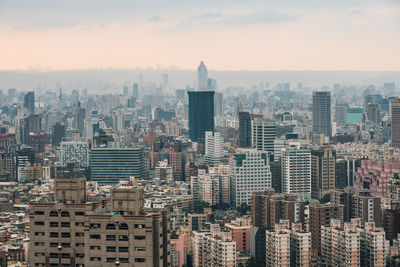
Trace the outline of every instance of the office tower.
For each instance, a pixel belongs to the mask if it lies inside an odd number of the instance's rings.
[[[236,266],[236,243],[232,239],[232,234],[229,232],[221,231],[219,225],[215,224],[210,226],[210,232],[200,232],[194,231],[192,234],[191,246],[192,248],[192,261],[194,267],[202,267],[217,266],[232,267]]]
[[[59,146],[60,144],[60,143],[66,135],[66,132],[65,125],[62,125],[59,121],[52,126],[52,136],[51,138],[53,147],[54,146]]]
[[[311,151],[311,163],[312,179],[311,194],[312,198],[320,199],[327,195],[330,191],[335,189],[335,180],[336,176],[335,173],[336,157],[336,153],[333,147],[329,146],[325,146],[321,147],[314,147]]]
[[[291,223],[297,223],[304,224],[304,201],[298,199],[296,194],[286,194],[277,193],[272,189],[265,189],[264,191],[252,192],[251,197],[251,206],[252,226],[258,227],[262,227],[271,229],[282,220],[287,220]]]
[[[124,96],[128,96],[129,94],[129,90],[128,86],[124,86],[123,89],[123,94]]]
[[[312,241],[312,249],[314,253],[321,253],[321,226],[329,226],[332,219],[337,219],[343,221],[344,219],[344,206],[340,204],[326,203],[328,204],[322,204],[317,200],[311,199],[309,206],[309,219],[310,217],[309,225],[309,229],[311,233]]]
[[[111,198],[104,208],[104,202],[86,202],[86,181],[82,178],[55,178],[55,187],[54,202],[30,202],[30,229],[29,262],[31,266],[159,266],[168,267],[170,263],[169,251],[170,247],[169,220],[169,211],[148,214],[143,212],[143,189],[135,187],[119,187],[111,189]]]
[[[370,190],[371,194],[382,197],[386,197],[387,193],[387,186],[390,178],[394,175],[399,172],[400,166],[400,162],[394,161],[393,162],[387,161],[375,162],[371,160],[361,160],[361,166],[357,170],[354,175],[354,186],[360,189],[366,188]]]
[[[256,149],[242,149],[235,154],[230,160],[232,180],[232,195],[233,197],[232,202],[237,206],[244,204],[251,205],[251,193],[257,191],[261,191],[267,188],[271,188],[271,176],[268,153],[255,150]]]
[[[367,107],[367,120],[376,124],[379,124],[380,122],[380,113],[378,104],[375,104],[369,103]]]
[[[189,126],[189,137],[194,143],[205,139],[205,131],[214,131],[214,91],[204,91],[200,92],[194,91],[188,91],[189,101]]]
[[[157,165],[154,170],[154,179],[157,184],[166,183],[170,184],[173,183],[174,180],[173,175],[173,168],[168,166],[168,164],[167,160],[162,160],[164,161],[159,161]]]
[[[61,142],[60,145],[60,157],[61,167],[65,168],[66,167],[71,164],[72,164],[76,167],[82,168],[86,168],[89,167],[89,146],[87,142],[69,141],[67,142]]]
[[[261,118],[253,118],[251,121],[251,139],[252,147],[260,151],[266,151],[272,155],[274,151],[274,141],[276,137],[276,130],[275,121],[265,120]]]
[[[207,81],[207,90],[211,91],[215,91],[217,87],[217,81],[216,79],[208,78]]]
[[[390,207],[388,207],[382,211],[382,225],[385,231],[386,237],[387,239],[391,241],[392,240],[397,239],[398,235],[400,232],[400,202],[397,200],[392,200],[394,199],[390,200]]]
[[[281,161],[279,160],[280,161],[275,161],[271,162],[270,160],[270,167],[272,178],[272,188],[276,191],[274,192],[281,193],[282,191],[282,178],[281,165]]]
[[[134,83],[133,86],[133,97],[137,98],[135,99],[138,100],[139,98],[139,87],[138,83]]]
[[[238,131],[239,139],[239,147],[246,148],[251,147],[251,115],[247,112],[239,112],[239,133]]]
[[[96,132],[99,132],[100,128],[99,120],[96,118],[88,118],[84,120],[84,132],[83,136],[85,141],[92,140]]]
[[[369,94],[365,96],[364,101],[364,109],[367,110],[368,104],[380,104],[382,100],[382,95],[374,94],[376,95]]]
[[[313,92],[313,133],[322,134],[326,136],[332,138],[331,112],[331,97],[330,92]]]
[[[340,123],[346,123],[347,121],[347,112],[348,106],[344,104],[336,104],[335,109],[335,122]]]
[[[35,114],[35,93],[33,91],[26,93],[24,96],[24,107],[28,112],[29,115],[31,115]]]
[[[282,149],[281,165],[282,175],[282,192],[289,193],[294,193],[298,194],[298,197],[304,199],[309,199],[311,195],[311,153],[310,149],[308,145],[297,143],[289,143],[289,145]]]
[[[395,99],[391,104],[391,142],[393,147],[395,147],[400,148],[400,99]]]
[[[290,231],[282,224],[276,224],[274,228],[270,230],[266,230],[266,266],[273,266],[290,267],[291,265],[290,258]]]
[[[215,93],[214,104],[214,109],[215,115],[222,115],[223,113],[223,94],[219,92],[217,92]]]
[[[91,150],[90,155],[91,177],[92,180],[102,184],[109,184],[118,183],[122,180],[127,180],[131,177],[134,177],[138,179],[144,178],[144,151],[143,147],[136,147],[134,148],[95,148]]]
[[[321,225],[321,253],[323,257],[325,257],[329,266],[367,266],[365,265],[360,265],[360,232],[358,231],[356,222],[350,223],[344,223],[344,227],[342,227],[342,223],[340,220],[332,219],[329,225]]]
[[[83,136],[84,130],[84,122],[86,118],[86,109],[81,107],[80,108],[80,104],[78,101],[78,107],[75,109],[74,114],[74,128],[79,131],[80,135]]]
[[[336,163],[336,167],[335,171],[336,177],[336,188],[341,189],[342,189],[348,186],[353,186],[354,176],[354,175],[356,171],[361,165],[361,159],[355,159],[347,157],[346,158],[342,158],[337,160]]]
[[[219,132],[211,132],[207,131],[206,133],[205,131],[205,161],[210,164],[216,164],[220,162],[223,159],[224,155],[224,149],[223,151],[224,145],[223,138]]]
[[[197,73],[197,83],[198,91],[206,91],[207,89],[207,84],[208,76],[207,69],[203,61],[202,60],[198,68]]]
[[[330,203],[337,205],[343,205],[344,216],[343,219],[345,222],[349,222],[353,218],[359,218],[362,223],[369,222],[375,222],[376,226],[380,227],[382,214],[381,213],[381,198],[372,195],[368,190],[364,189],[357,189],[353,187],[348,187],[343,190],[335,190],[331,191],[330,198]]]

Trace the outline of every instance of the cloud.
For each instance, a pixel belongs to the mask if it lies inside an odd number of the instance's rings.
[[[161,21],[161,17],[159,16],[153,16],[149,18],[148,17],[147,21],[152,22],[157,22]]]

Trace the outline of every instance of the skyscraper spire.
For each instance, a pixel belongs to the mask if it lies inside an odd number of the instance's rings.
[[[199,66],[198,69],[198,78],[197,83],[198,91],[206,91],[207,89],[207,82],[208,76],[207,69],[203,61],[201,61]]]

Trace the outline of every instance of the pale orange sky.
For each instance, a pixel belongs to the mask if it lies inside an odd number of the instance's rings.
[[[12,0],[5,0],[0,3],[0,69],[27,69],[39,66],[44,69],[79,69],[109,67],[121,68],[167,67],[174,66],[185,69],[194,69],[200,60],[206,60],[209,67],[218,70],[400,70],[400,9],[397,1],[327,1],[324,5],[312,0],[306,1],[285,0],[281,1],[223,1],[186,2],[175,0],[169,2],[151,1],[145,5],[138,1],[121,1],[87,0],[52,1],[48,0],[37,0],[38,5],[19,4]]]

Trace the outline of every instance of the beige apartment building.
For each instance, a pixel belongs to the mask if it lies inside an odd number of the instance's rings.
[[[86,183],[84,178],[56,178],[55,187],[54,202],[30,202],[30,238],[29,261],[30,266],[74,266],[78,267],[97,266],[170,266],[169,212],[151,213],[147,214],[143,213],[143,190],[138,187],[118,187],[112,189],[110,200],[93,203],[86,201]]]

